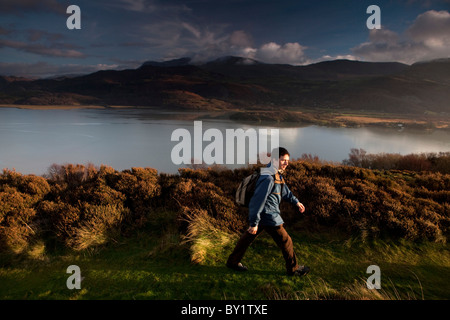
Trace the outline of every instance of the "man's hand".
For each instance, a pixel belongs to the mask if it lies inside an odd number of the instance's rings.
[[[251,234],[256,234],[258,229],[258,226],[254,226],[256,227],[249,227],[247,231]]]
[[[299,202],[298,201],[297,205],[299,209],[300,213],[304,213],[305,212],[305,208],[303,204]]]

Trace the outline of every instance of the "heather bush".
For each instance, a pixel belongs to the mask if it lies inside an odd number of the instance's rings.
[[[392,236],[414,240],[427,239],[437,241],[446,241],[449,223],[448,210],[448,175],[437,173],[413,173],[401,171],[379,171],[341,165],[324,164],[307,160],[292,161],[285,176],[290,189],[306,206],[307,210],[304,215],[299,215],[296,209],[286,204],[282,205],[283,218],[287,223],[298,222],[304,227],[324,226],[365,237]],[[233,232],[246,228],[248,210],[235,206],[233,202],[235,191],[240,180],[255,170],[256,166],[248,168],[224,171],[205,169],[189,169],[180,171],[180,177],[172,191],[182,208],[203,208],[221,227]]]
[[[23,252],[29,245],[33,238],[37,236],[40,227],[35,221],[36,211],[33,207],[42,200],[50,188],[47,182],[44,178],[32,175],[24,176],[14,171],[4,170],[0,178],[0,248],[17,253]]]
[[[4,169],[0,177],[0,188],[6,187],[8,186],[14,188],[19,192],[30,195],[31,196],[38,200],[48,193],[50,188],[45,178],[33,175],[23,175],[18,173],[14,170],[10,170]]]
[[[283,218],[287,223],[298,222],[305,227],[324,226],[365,237],[392,236],[414,240],[427,239],[437,241],[446,241],[449,229],[448,205],[449,175],[438,173],[414,173],[403,171],[379,171],[341,165],[323,164],[317,161],[311,161],[306,160],[292,161],[285,175],[288,184],[291,190],[306,206],[307,210],[304,215],[299,215],[296,209],[286,204],[282,205]],[[221,228],[226,227],[231,233],[246,227],[248,210],[235,206],[232,200],[239,181],[255,170],[257,166],[247,168],[223,171],[204,169],[193,170],[193,169],[182,170],[175,186],[171,191],[181,207],[204,209]]]
[[[69,239],[75,235],[75,231],[82,218],[80,209],[76,206],[60,201],[43,200],[39,205],[37,209],[43,221],[44,229],[46,230],[45,237],[49,240],[54,240],[58,242],[65,243]]]
[[[234,201],[234,193],[237,187],[235,182],[231,182],[228,178],[229,172],[223,172],[225,176],[215,173],[211,175],[213,171],[206,169],[200,169],[196,170],[188,169],[180,170],[180,180],[173,191],[173,195],[177,202],[181,207],[196,208],[200,208],[204,210],[217,221],[217,227],[222,229],[224,228],[233,232],[239,231],[243,229],[247,222],[247,215],[242,212],[237,206]],[[219,185],[232,187],[225,192]]]
[[[288,170],[287,179],[291,186],[291,191],[297,194],[307,207],[307,214],[313,222],[320,224],[339,227],[340,229],[372,236],[385,235],[402,237],[413,240],[424,239],[439,241],[445,241],[448,231],[449,218],[448,205],[449,175],[438,173],[412,173],[397,171],[384,171],[370,170],[340,165],[322,165],[300,161],[292,163]]]
[[[259,165],[233,170],[218,168],[180,169],[179,174],[158,174],[154,168],[133,168],[119,172],[108,166],[70,165],[53,165],[45,177],[40,177],[4,170],[0,177],[0,249],[21,253],[35,240],[54,241],[76,250],[83,250],[116,241],[137,229],[145,227],[147,232],[161,232],[159,212],[170,212],[165,219],[171,219],[174,226],[200,249],[199,243],[223,242],[223,235],[237,235],[248,226],[248,209],[235,205],[234,198],[237,187],[242,179],[258,169]],[[450,223],[450,174],[439,172],[388,170],[374,170],[345,165],[325,164],[312,157],[291,162],[285,175],[289,188],[307,208],[305,214],[299,214],[297,209],[286,203],[282,205],[282,217],[292,228],[313,229],[328,228],[350,234],[360,235],[364,238],[386,236],[417,240],[447,241]]]
[[[70,187],[74,187],[79,186],[89,179],[93,179],[96,175],[97,171],[96,167],[92,164],[88,164],[87,166],[80,164],[72,164],[62,165],[54,164],[49,167],[47,177],[52,181],[60,184],[64,184]]]
[[[133,168],[130,170],[126,170],[106,177],[106,181],[110,187],[119,192],[124,196],[124,206],[130,210],[130,214],[126,220],[130,226],[131,225],[142,226],[147,220],[154,206],[154,201],[160,194],[160,188],[158,182],[158,177],[157,170],[150,168]]]
[[[35,210],[31,208],[32,198],[31,196],[18,192],[13,188],[6,187],[0,194],[0,245],[1,247],[17,253],[22,252],[27,246],[30,240],[30,237],[35,234],[32,222],[34,217],[36,214]]]
[[[353,148],[349,154],[349,158],[343,161],[345,165],[372,169],[389,170],[394,170],[425,171],[439,172],[445,174],[450,174],[450,152],[430,153],[411,154],[405,155],[385,153],[375,154],[369,154],[363,149],[359,149]]]
[[[151,168],[135,168],[118,172],[112,168],[103,165],[99,168],[89,164],[85,166],[68,164],[69,165],[53,165],[50,169],[47,177],[52,187],[46,199],[38,208],[40,215],[45,218],[47,228],[57,241],[71,248],[79,250],[105,243],[127,231],[144,224],[152,210],[152,200],[159,195],[159,191],[157,171]]]
[[[67,238],[67,246],[77,250],[81,250],[94,247],[113,241],[117,241],[120,235],[120,224],[128,211],[121,206],[105,205],[98,205],[84,204],[84,205],[81,211],[86,218],[81,221],[73,230],[73,235]]]

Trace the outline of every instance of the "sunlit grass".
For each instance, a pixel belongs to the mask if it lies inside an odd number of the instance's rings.
[[[237,273],[225,267],[226,258],[233,248],[237,234],[231,235],[231,241],[223,241],[224,233],[219,237],[211,237],[200,246],[194,247],[172,229],[162,228],[159,233],[149,230],[141,230],[133,236],[94,250],[81,252],[47,253],[44,260],[41,247],[38,258],[17,257],[9,264],[2,265],[0,269],[0,299],[190,299],[238,300],[243,299],[269,300],[326,299],[449,299],[450,256],[447,246],[439,243],[380,240],[362,241],[358,238],[335,238],[329,234],[312,235],[290,230],[300,262],[309,265],[312,270],[308,276],[301,278],[287,277],[284,271],[284,262],[278,248],[270,237],[263,233],[255,240],[243,260],[250,269],[247,273]],[[381,290],[369,290],[366,286],[366,268],[373,263],[381,268]],[[67,267],[73,264],[80,266],[82,278],[81,290],[69,290],[65,284],[70,274],[66,273]],[[202,260],[193,259],[197,250],[202,250]]]

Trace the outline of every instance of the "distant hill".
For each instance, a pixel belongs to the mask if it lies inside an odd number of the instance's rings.
[[[238,108],[242,110],[254,108],[273,110],[282,107],[322,108],[379,111],[394,113],[414,113],[421,114],[425,112],[450,113],[450,59],[443,59],[407,65],[399,63],[379,63],[343,60],[326,61],[305,66],[295,66],[284,64],[268,64],[245,58],[229,56],[202,64],[194,64],[190,58],[184,58],[162,62],[147,61],[138,68],[118,71],[108,70],[81,76],[34,80],[9,77],[0,77],[0,104],[42,105],[91,105],[162,106],[195,110],[220,110]]]
[[[259,77],[273,77],[275,78],[286,77],[298,80],[337,80],[355,77],[363,77],[385,75],[391,74],[405,70],[409,66],[399,63],[377,63],[342,60],[327,61],[305,66],[296,66],[285,64],[265,64],[255,60],[236,57],[226,57],[205,64],[200,67],[213,72],[217,72],[232,77],[256,78]]]
[[[173,60],[171,60],[162,62],[150,61],[144,62],[142,65],[142,67],[148,66],[165,67],[176,67],[189,65],[191,61],[191,58],[187,57],[182,58]]]

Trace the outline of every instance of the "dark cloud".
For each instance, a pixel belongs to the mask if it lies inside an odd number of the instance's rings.
[[[0,35],[8,35],[12,33],[12,30],[7,29],[0,26]]]
[[[331,0],[310,2],[294,0],[270,1],[232,0],[98,0],[94,1],[80,0],[73,2],[66,0],[0,0],[0,53],[4,61],[29,63],[36,71],[41,68],[58,72],[63,69],[35,63],[41,59],[51,64],[65,63],[68,69],[77,57],[92,70],[101,65],[111,66],[116,65],[139,66],[139,61],[175,59],[188,56],[198,63],[229,55],[246,57],[269,63],[285,63],[299,65],[340,58],[374,61],[398,61],[410,63],[425,59],[447,57],[450,51],[449,38],[450,33],[447,7],[441,5],[449,0],[426,0],[430,8],[424,9],[419,0],[379,1],[382,11],[382,24],[386,23],[381,30],[367,30],[366,25],[368,0],[349,0],[346,6]],[[68,15],[65,11],[71,3],[81,7],[82,29],[68,31],[65,23]],[[25,13],[21,18],[19,12]],[[46,14],[57,12],[62,14]]]
[[[243,30],[233,30],[230,26],[218,24],[214,25],[203,25],[185,20],[180,20],[176,21],[167,21],[147,24],[139,26],[131,36],[130,41],[124,42],[120,46],[146,48],[154,53],[159,51],[164,59],[178,58],[184,56],[188,56],[192,58],[194,62],[203,62],[224,56],[233,55],[245,57],[259,60],[269,63],[279,63],[302,64],[309,61],[305,53],[307,47],[297,42],[279,44],[275,42],[271,42],[265,43],[259,46],[254,46],[254,42],[251,34]]]
[[[40,30],[28,29],[30,30],[26,30],[28,40],[32,42],[40,41],[41,40],[45,40],[53,42],[54,41],[62,40],[64,37],[62,34],[58,33],[53,33],[41,30]]]
[[[8,13],[19,14],[24,12],[33,11],[35,12],[40,11],[46,11],[60,13],[65,13],[66,9],[69,4],[66,3],[64,4],[55,0],[2,0],[0,3],[0,11],[3,14]]]
[[[66,44],[54,44],[50,47],[42,44],[34,43],[30,43],[10,40],[0,39],[0,48],[6,47],[15,49],[26,52],[40,55],[45,56],[55,57],[72,58],[86,58],[85,54],[81,52],[74,49],[72,45]]]
[[[114,1],[109,1],[110,5],[119,7],[130,11],[155,13],[156,12],[160,13],[169,12],[185,13],[192,11],[189,7],[182,3],[177,4],[167,0],[163,1],[151,0],[116,0]]]
[[[397,61],[409,64],[419,61],[450,57],[450,13],[447,11],[440,11],[430,10],[418,16],[411,26],[406,30],[404,34],[400,34],[386,29],[374,29],[370,31],[369,41],[361,44],[351,50],[354,54],[368,61]]]
[[[65,36],[59,33],[55,33],[37,29],[27,29],[23,30],[15,29],[0,29],[0,36],[4,36],[4,38],[0,38],[0,48],[12,48],[21,51],[49,57],[70,58],[84,58],[85,54],[78,50],[80,47],[65,41]]]

